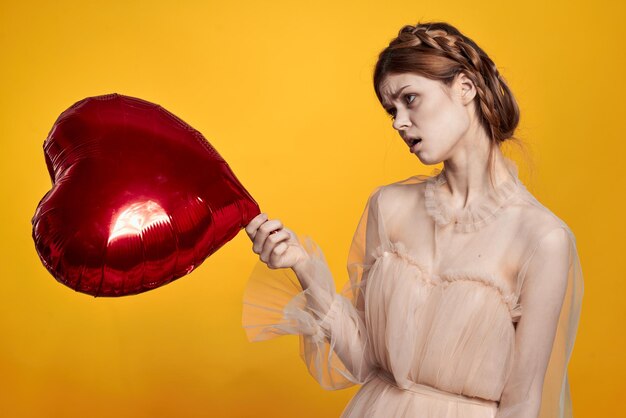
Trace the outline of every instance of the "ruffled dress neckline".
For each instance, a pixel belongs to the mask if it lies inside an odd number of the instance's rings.
[[[480,196],[476,198],[465,208],[453,208],[441,197],[438,191],[440,186],[446,182],[445,169],[436,168],[426,180],[424,191],[425,205],[427,212],[439,226],[444,226],[454,222],[454,230],[458,232],[471,232],[476,231],[492,221],[509,200],[518,192],[525,187],[518,177],[518,168],[514,161],[504,156],[504,161],[510,174],[506,179]]]

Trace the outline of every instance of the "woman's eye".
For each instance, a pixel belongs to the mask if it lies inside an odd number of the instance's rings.
[[[407,94],[404,96],[407,103],[408,104],[410,104],[415,100],[416,94]],[[391,108],[393,109],[388,109],[387,112],[388,115],[392,120],[395,119],[395,109]]]

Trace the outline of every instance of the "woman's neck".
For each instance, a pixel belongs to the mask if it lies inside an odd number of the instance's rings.
[[[472,152],[459,155],[444,161],[443,174],[446,180],[442,192],[447,195],[446,199],[453,208],[465,209],[474,199],[478,199],[503,182],[510,179],[515,174],[511,172],[499,147],[494,145],[493,155],[494,175],[492,184],[488,165],[489,161],[489,150],[481,152],[475,147]]]

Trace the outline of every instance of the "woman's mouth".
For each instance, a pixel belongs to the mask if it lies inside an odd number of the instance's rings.
[[[410,151],[413,152],[414,152],[422,141],[421,137],[416,139],[412,139],[410,143]]]

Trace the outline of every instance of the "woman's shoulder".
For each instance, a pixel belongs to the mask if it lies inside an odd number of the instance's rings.
[[[418,174],[383,184],[377,188],[381,190],[383,194],[398,197],[403,194],[413,196],[418,192],[424,188],[428,180],[434,178],[437,173],[435,172],[432,174]],[[416,194],[420,196],[420,193]]]
[[[560,228],[566,231],[570,237],[574,239],[574,235],[569,225],[550,208],[539,200],[539,199],[523,185],[517,194],[511,205],[517,212],[521,225],[528,231],[532,231],[533,241],[540,239],[550,232]]]
[[[424,189],[426,180],[432,177],[432,175],[420,174],[385,183],[376,187],[370,194],[370,198],[374,200],[382,212],[387,213],[396,213],[401,207],[408,208],[415,205],[419,205],[424,196]]]

